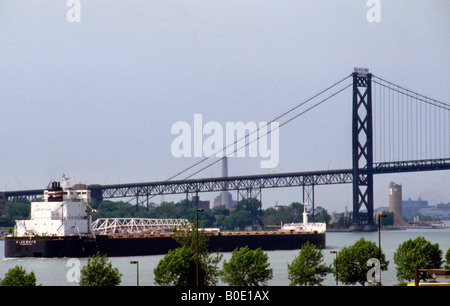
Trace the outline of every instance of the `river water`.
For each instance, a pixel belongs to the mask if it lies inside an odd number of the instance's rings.
[[[4,258],[4,241],[0,239],[0,278],[3,278],[9,269],[17,265],[23,266],[27,272],[34,271],[38,283],[47,286],[76,286],[80,284],[72,280],[78,261],[67,258]],[[432,243],[438,243],[444,257],[446,252],[450,247],[450,228],[444,229],[417,229],[381,231],[381,243],[382,249],[389,261],[388,271],[382,271],[382,281],[384,285],[393,285],[397,283],[395,265],[393,261],[393,255],[400,244],[406,240],[420,236],[424,237]],[[156,256],[114,257],[109,258],[113,266],[118,268],[123,275],[121,285],[128,286],[136,286],[136,265],[129,261],[139,261],[139,281],[141,286],[155,286],[153,271],[163,255]],[[378,243],[378,232],[364,233],[342,232],[327,232],[326,237],[327,248],[323,252],[326,264],[331,264],[336,256],[329,251],[339,251],[342,247],[351,245],[362,237]],[[273,279],[267,283],[273,286],[289,286],[287,266],[298,255],[299,250],[293,251],[266,251],[269,257],[270,266],[273,270]],[[334,275],[329,274],[322,284],[331,286],[335,285]],[[82,266],[87,263],[87,258],[80,258],[78,263]],[[232,253],[223,253],[223,259],[228,261]],[[222,262],[218,266],[222,268]],[[218,285],[224,285],[221,281]]]

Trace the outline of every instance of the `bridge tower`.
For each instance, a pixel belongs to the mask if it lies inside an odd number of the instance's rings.
[[[352,135],[353,202],[353,222],[352,229],[358,231],[372,231],[376,229],[373,218],[373,141],[372,108],[372,86],[371,82],[372,75],[364,68],[355,68],[355,72],[352,74],[353,78]]]

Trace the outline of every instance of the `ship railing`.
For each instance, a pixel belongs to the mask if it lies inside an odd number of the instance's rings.
[[[15,226],[14,231],[15,235],[18,235],[19,231],[19,227],[22,228],[23,233],[26,233],[27,231],[26,225],[20,220],[16,220],[15,222]]]
[[[175,229],[190,225],[189,221],[185,219],[162,219],[140,218],[100,218],[91,223],[91,229],[95,235],[103,235],[126,234],[137,233],[146,231],[159,232]]]
[[[39,233],[33,226],[29,227],[25,224],[25,221],[19,220],[15,220],[16,222],[15,231],[14,231],[16,236],[18,233],[18,226],[20,226],[23,230],[23,235],[28,236],[39,235]]]

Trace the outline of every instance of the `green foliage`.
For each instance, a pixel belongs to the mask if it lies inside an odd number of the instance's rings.
[[[195,286],[196,282],[196,252],[191,248],[181,247],[169,251],[159,262],[157,266],[154,270],[155,280],[155,284],[165,286]],[[200,279],[204,279],[204,272],[202,269],[202,274],[203,278],[198,278],[200,283]],[[199,270],[199,276],[200,274],[200,268]]]
[[[262,216],[263,214],[261,208],[261,202],[258,200],[254,198],[247,198],[249,199],[244,199],[240,201],[239,202],[236,206],[236,211],[243,211],[248,212],[248,214],[251,220],[251,224],[258,224],[262,226],[263,225],[262,220]]]
[[[195,219],[191,226],[189,223],[183,225],[180,229],[174,229],[174,238],[178,244],[182,247],[190,248],[196,250],[197,248],[197,239],[198,241],[198,246],[199,252],[207,251],[207,245],[210,238],[205,234],[203,229],[198,228],[197,225],[198,221]]]
[[[155,284],[166,286],[196,286],[197,250],[197,238],[198,236],[199,279],[199,286],[211,286],[217,284],[220,272],[217,266],[223,256],[218,254],[214,257],[207,250],[208,237],[204,233],[204,231],[199,231],[197,236],[197,220],[196,219],[191,227],[186,224],[182,230],[177,231],[174,238],[180,245],[180,247],[169,251],[159,262],[157,266],[154,270],[155,278]]]
[[[446,253],[445,258],[445,264],[444,269],[450,269],[450,248],[449,248]]]
[[[116,201],[105,200],[98,204],[96,208],[98,212],[94,214],[94,218],[112,218],[127,217],[134,216],[136,209],[130,203],[126,203],[121,201],[115,202]]]
[[[336,265],[338,265],[338,280],[348,285],[359,283],[364,286],[367,279],[367,274],[371,267],[367,265],[368,260],[372,258],[380,258],[379,249],[375,242],[367,241],[363,238],[362,238],[349,247],[344,247],[339,251],[337,259],[334,260],[334,273],[336,273]],[[381,253],[380,267],[382,271],[386,271],[389,263],[385,258],[385,254]]]
[[[247,247],[237,248],[232,252],[232,256],[229,262],[225,261],[224,260],[222,274],[222,281],[232,286],[257,286],[266,285],[267,281],[273,278],[273,269],[269,268],[268,257],[261,248],[255,250],[251,250]]]
[[[442,252],[439,248],[438,244],[432,244],[423,237],[419,236],[419,237],[405,241],[399,246],[394,254],[394,262],[397,266],[397,279],[400,281],[406,280],[411,282],[414,278],[414,266],[416,265],[421,269],[439,269],[442,263]],[[420,273],[420,279],[423,280],[432,279],[432,276],[426,273]]]
[[[302,221],[303,205],[297,202],[293,202],[291,205],[284,209],[275,210],[274,208],[269,208],[264,211],[264,215],[263,220],[265,225],[279,225],[282,223],[297,223]]]
[[[215,227],[227,230],[243,229],[248,226],[257,225],[279,225],[283,223],[302,222],[303,205],[295,201],[285,209],[276,210],[271,208],[262,211],[260,201],[256,199],[244,199],[239,202],[231,212],[224,206],[214,207],[199,214],[199,223],[200,227]],[[106,200],[96,205],[97,213],[93,213],[93,219],[111,217],[169,218],[179,218],[186,219],[193,223],[196,216],[196,208],[195,203],[191,201],[182,200],[176,203],[172,202],[164,202],[159,205],[152,203],[149,204],[149,210],[145,207],[140,206],[137,210],[134,204],[123,202],[115,202]],[[325,210],[322,214],[316,215],[316,222],[322,220],[326,222],[330,218]]]
[[[331,272],[331,267],[328,266],[322,263],[324,259],[323,254],[321,249],[318,249],[313,245],[308,242],[303,245],[301,250],[292,262],[288,266],[288,277],[291,282],[289,286],[302,285],[307,286],[320,285],[326,275]]]
[[[315,215],[315,222],[323,222],[327,224],[328,224],[331,219],[331,217],[328,213],[326,209],[321,209],[323,210],[319,213]]]
[[[23,201],[25,202],[6,202],[5,204],[4,211],[4,215],[0,217],[0,227],[11,227],[15,225],[15,220],[20,219],[28,219],[30,216],[30,211],[31,207],[29,202]]]
[[[88,264],[81,269],[80,274],[80,286],[116,286],[120,284],[122,275],[117,268],[113,268],[106,255],[101,255],[98,253],[92,257],[89,257]]]
[[[252,225],[252,219],[249,212],[244,210],[234,210],[223,222],[223,227],[228,230],[234,230],[238,228],[242,230],[244,228],[247,226]]]
[[[0,286],[36,286],[36,277],[34,273],[35,272],[26,273],[25,269],[21,266],[16,266],[13,268],[9,269],[9,271],[5,274],[5,278],[0,280]]]
[[[261,209],[261,202],[258,200],[253,198],[241,200],[236,206],[234,210],[227,216],[221,218],[221,222],[217,225],[229,230],[234,230],[238,228],[242,230],[244,228],[248,226],[255,225],[263,225],[263,218],[262,220],[263,212]]]
[[[4,227],[4,228],[13,226],[10,221],[8,217],[4,216],[0,216],[0,227]]]
[[[196,250],[188,247],[181,247],[169,251],[159,262],[157,266],[154,270],[155,280],[155,284],[165,286],[196,286]],[[203,252],[199,254],[199,286],[212,286],[217,284],[219,273],[217,266],[222,256],[212,257]]]

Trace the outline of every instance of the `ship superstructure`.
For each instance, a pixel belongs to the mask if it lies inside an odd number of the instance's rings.
[[[303,222],[301,223],[290,223],[283,225],[281,229],[279,230],[280,232],[291,233],[310,233],[325,234],[326,230],[326,223],[316,222],[308,222],[308,214],[306,208],[307,205],[304,205],[303,218]]]
[[[31,202],[31,216],[29,220],[16,220],[15,229],[15,237],[36,236],[85,236],[91,234],[90,227],[91,222],[89,214],[90,206],[89,207],[90,192],[85,185],[80,184],[70,187],[68,179],[64,177],[62,182],[51,182],[45,192],[42,199]]]

